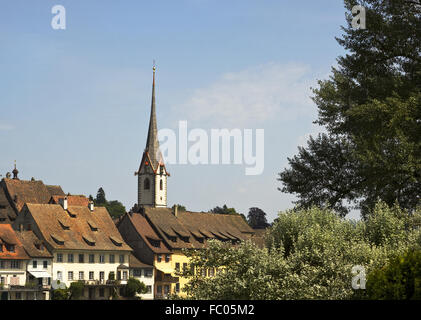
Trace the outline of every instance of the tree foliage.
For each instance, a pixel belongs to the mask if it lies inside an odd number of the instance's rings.
[[[173,211],[174,210],[176,205],[178,206],[178,210],[181,211],[187,211],[186,207],[180,204],[174,204],[172,207]]]
[[[266,218],[266,213],[262,210],[256,207],[252,207],[251,209],[250,207],[247,217],[247,221],[249,225],[253,228],[265,228],[269,226],[269,225]]]
[[[94,200],[94,204],[97,206],[102,206],[106,208],[112,218],[117,218],[125,214],[126,213],[126,209],[124,205],[120,202],[116,200],[108,201],[106,198],[105,192],[102,187],[100,187]]]
[[[82,295],[83,297],[84,284],[82,281],[78,281],[76,282],[72,282],[68,290],[69,290],[69,299],[78,300]]]
[[[124,291],[124,296],[128,298],[135,298],[137,293],[138,294],[143,294],[147,293],[147,289],[145,284],[137,279],[131,277],[131,278],[128,279],[127,283],[124,288],[123,293]]]
[[[266,238],[267,244],[266,248],[261,249],[249,241],[234,246],[216,241],[210,241],[207,248],[200,250],[185,250],[186,255],[190,258],[190,269],[183,274],[190,280],[184,289],[190,298],[195,299],[360,299],[366,297],[365,291],[352,289],[352,267],[358,265],[363,266],[367,273],[381,267],[396,256],[412,248],[420,247],[421,232],[415,222],[421,214],[410,215],[397,207],[389,207],[383,203],[378,203],[366,221],[355,221],[341,218],[333,210],[314,208],[281,212],[269,230]],[[215,268],[224,271],[216,273],[214,277],[201,277],[202,268]]]
[[[210,212],[220,214],[238,214],[235,209],[236,208],[228,208],[226,204],[225,204],[221,207],[217,206],[210,210]]]
[[[353,29],[351,25],[352,16],[348,14],[348,24],[342,28],[344,35],[336,40],[348,53],[338,58],[338,67],[332,68],[332,74],[328,80],[319,81],[313,99],[318,108],[318,118],[315,122],[325,127],[328,133],[309,140],[307,148],[299,148],[299,154],[289,159],[290,168],[280,173],[279,179],[284,184],[280,191],[298,194],[299,199],[297,203],[300,208],[308,208],[314,205],[330,207],[345,215],[353,205],[360,209],[363,216],[372,211],[379,198],[392,206],[397,201],[400,207],[413,212],[419,203],[419,197],[421,170],[421,41],[421,6],[414,2],[402,0],[391,1],[375,0],[365,0],[363,4],[366,9],[366,29]],[[344,0],[345,6],[349,14],[354,5],[359,4],[354,0]]]
[[[399,256],[390,261],[388,265],[374,270],[368,275],[367,284],[367,294],[369,299],[382,300],[386,299],[387,300],[407,300],[412,299],[421,300],[421,250],[411,250],[401,256]]]

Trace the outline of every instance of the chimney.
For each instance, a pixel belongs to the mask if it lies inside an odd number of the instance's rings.
[[[88,205],[90,211],[93,212],[94,210],[94,205],[93,201],[90,201]]]
[[[178,204],[174,205],[174,208],[173,213],[176,218],[178,215],[178,205],[176,205]]]
[[[60,198],[59,201],[60,205],[62,206],[64,210],[67,210],[68,208],[68,199],[66,195],[64,198]]]

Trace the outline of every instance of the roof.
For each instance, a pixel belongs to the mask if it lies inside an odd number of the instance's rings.
[[[12,215],[12,220],[16,218],[16,212],[20,212],[23,207],[25,203],[48,203],[51,197],[58,194],[64,195],[64,193],[60,186],[47,186],[40,180],[33,180],[29,181],[16,179],[12,179],[4,178],[2,181],[2,186],[4,189],[5,197],[8,203],[7,207],[9,207],[7,214]]]
[[[124,218],[128,219],[146,244],[153,252],[158,253],[169,253],[170,251],[164,244],[159,236],[152,228],[144,216],[138,213],[131,214],[125,214]]]
[[[68,206],[86,206],[86,208],[89,204],[89,198],[83,195],[53,195],[50,200],[49,203],[56,204],[60,204],[60,199],[67,197],[68,202]]]
[[[25,251],[22,243],[18,237],[10,224],[0,224],[0,243],[3,247],[3,249],[0,253],[0,259],[22,260],[29,259],[29,257]],[[4,245],[14,245],[14,252],[11,252],[6,249]]]
[[[223,241],[238,241],[250,239],[254,232],[242,217],[241,215],[231,214],[220,214],[199,212],[179,211],[176,217],[170,208],[148,208],[144,208],[145,217],[153,228],[165,242],[167,246],[173,249],[190,248],[202,248],[206,246],[206,239],[217,239]]]
[[[61,205],[53,204],[35,204],[27,203],[27,209],[31,214],[37,225],[41,233],[43,238],[53,249],[102,250],[108,250],[131,251],[131,248],[125,243],[105,207],[97,207],[91,212],[88,207],[82,206],[69,206],[65,211]],[[97,228],[92,228],[93,224]]]
[[[8,198],[7,200],[6,192],[2,186],[1,184],[0,187],[0,223],[6,223],[10,224],[12,221],[16,216],[16,214],[9,202]]]
[[[251,241],[257,246],[260,248],[264,248],[265,247],[266,239],[266,235],[268,231],[268,228],[255,228],[253,229],[255,233],[251,238]]]
[[[51,258],[53,257],[51,253],[49,252],[45,246],[44,242],[37,237],[34,233],[33,231],[16,231],[16,233],[18,237],[22,243],[27,254],[32,258]]]
[[[129,268],[147,268],[145,267],[153,268],[153,266],[142,262],[137,258],[135,257],[133,253],[132,252],[129,256]]]

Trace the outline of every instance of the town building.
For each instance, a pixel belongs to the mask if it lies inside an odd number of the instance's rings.
[[[154,289],[154,270],[153,265],[146,264],[140,261],[132,254],[130,254],[129,259],[129,273],[130,277],[136,279],[141,282],[145,284],[147,292],[143,294],[137,294],[138,297],[145,300],[152,300],[154,297],[153,291]]]
[[[123,240],[105,207],[95,207],[92,202],[88,202],[88,206],[84,205],[69,205],[67,195],[56,199],[61,204],[42,204],[26,203],[14,222],[13,226],[16,230],[31,231],[44,243],[47,249],[53,255],[52,274],[52,283],[53,288],[63,284],[69,287],[72,282],[81,281],[85,284],[82,299],[109,299],[120,292],[121,287],[127,282],[129,275],[129,256],[132,250]]]

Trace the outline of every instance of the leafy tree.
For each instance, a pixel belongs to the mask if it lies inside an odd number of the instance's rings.
[[[382,300],[386,299],[387,300],[397,299],[401,300],[414,299],[421,300],[421,250],[411,250],[401,256],[399,256],[390,261],[388,265],[374,270],[368,275],[367,282],[367,294],[369,299]]]
[[[266,214],[264,211],[256,207],[249,208],[249,212],[247,218],[248,224],[253,228],[265,228],[269,226],[268,222],[267,224]]]
[[[421,41],[421,6],[414,1],[400,0],[391,1],[375,0],[364,0],[367,26],[365,30],[352,28],[350,13],[341,38],[337,39],[338,43],[348,51],[346,55],[338,58],[338,68],[332,68],[332,74],[328,80],[319,81],[313,99],[318,108],[318,118],[315,122],[325,127],[329,134],[309,139],[307,148],[299,148],[299,154],[289,160],[291,168],[280,173],[279,179],[283,184],[281,191],[298,194],[298,207],[308,208],[314,205],[329,207],[345,215],[353,205],[360,209],[363,217],[374,208],[376,202],[381,199],[391,206],[397,201],[400,207],[413,212],[419,203],[419,191],[421,187],[421,139],[419,139],[421,112]],[[343,0],[348,13],[358,2],[354,0]]]
[[[180,211],[187,211],[186,207],[182,205],[178,204],[177,204],[179,212]],[[174,210],[176,205],[173,205],[172,208]]]
[[[125,214],[126,213],[126,209],[124,205],[120,202],[116,200],[108,201],[107,200],[105,194],[105,192],[102,187],[99,189],[97,193],[96,199],[94,199],[94,204],[97,206],[101,206],[106,208],[112,218],[117,218]]]
[[[84,283],[81,281],[76,281],[78,282],[73,282],[70,284],[69,291],[70,294],[69,299],[78,300],[83,294],[84,287]]]
[[[408,222],[408,212],[400,212],[394,207],[390,208],[382,202],[375,206],[375,213],[370,214],[370,220],[357,222],[339,217],[335,212],[328,209],[313,208],[281,212],[266,236],[267,246],[262,249],[248,241],[235,246],[217,241],[209,241],[206,249],[196,250],[183,250],[190,259],[190,269],[183,273],[189,280],[184,289],[190,299],[361,299],[366,298],[365,290],[352,290],[352,266],[360,265],[364,267],[367,274],[385,265],[388,261],[412,248],[420,247],[421,231]],[[201,277],[202,268],[214,268],[223,272],[216,272],[214,277]],[[385,229],[385,224],[391,222],[393,226]]]
[[[238,214],[234,208],[228,208],[225,203],[222,207],[217,206],[209,211],[212,213],[223,214]]]
[[[98,190],[97,195],[95,201],[95,205],[105,205],[107,202],[105,194],[105,192],[101,186]]]
[[[147,289],[145,284],[134,278],[129,278],[124,288],[124,296],[128,298],[135,298],[137,293],[138,294],[143,294],[147,293]]]
[[[67,288],[62,288],[58,289],[52,290],[52,295],[51,299],[54,300],[68,300],[69,298],[69,289]]]

